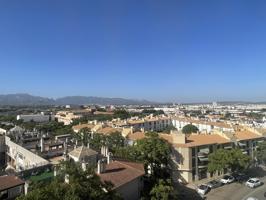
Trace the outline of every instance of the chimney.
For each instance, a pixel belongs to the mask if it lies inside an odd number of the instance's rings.
[[[112,157],[111,159],[112,153],[110,151],[107,156],[107,163],[108,165],[111,161],[112,163]]]
[[[105,170],[105,165],[106,165],[104,160],[98,160],[97,169],[97,173],[100,174],[104,172]]]
[[[104,155],[104,146],[102,146],[101,149],[101,154]]]
[[[24,187],[24,191],[25,195],[27,195],[29,191],[29,183],[30,182],[26,181]]]
[[[171,134],[173,139],[173,143],[176,144],[186,144],[186,135],[182,133],[180,133],[172,132]]]
[[[107,146],[105,149],[105,156],[107,157],[109,153],[109,148]]]
[[[69,174],[66,174],[65,177],[65,183],[69,184]]]
[[[85,171],[86,171],[87,168],[86,163],[82,162],[82,170]]]
[[[41,151],[42,152],[44,152],[44,140],[42,136],[41,137],[40,143]]]
[[[57,175],[57,169],[58,168],[54,167],[54,177],[58,176]]]

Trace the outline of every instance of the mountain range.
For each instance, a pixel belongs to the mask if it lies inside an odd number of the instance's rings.
[[[22,106],[41,105],[83,105],[90,104],[111,105],[143,105],[154,104],[156,103],[145,100],[123,99],[125,98],[107,98],[103,97],[83,96],[68,96],[56,99],[37,96],[35,96],[28,94],[24,94],[20,93],[18,94],[12,94],[0,95],[0,105]]]

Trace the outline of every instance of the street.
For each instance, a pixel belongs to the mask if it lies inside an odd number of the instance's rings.
[[[246,186],[245,185],[244,183],[236,183],[236,182],[231,184],[225,185],[221,187],[211,190],[206,196],[207,198],[205,199],[210,200],[245,200],[249,197],[255,197],[259,199],[260,200],[266,200],[265,196],[264,198],[264,194],[266,191],[266,176],[262,176],[264,177],[260,177],[260,180],[265,183],[261,186],[253,189]]]

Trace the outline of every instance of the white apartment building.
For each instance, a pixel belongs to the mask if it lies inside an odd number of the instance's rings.
[[[31,121],[38,122],[42,123],[40,122],[48,122],[54,120],[54,116],[52,115],[44,115],[42,112],[41,114],[37,114],[21,115],[17,115],[17,120],[23,120],[25,122],[29,122]]]
[[[49,162],[41,157],[35,154],[19,145],[15,143],[7,136],[5,136],[5,141],[7,160],[6,159],[8,166],[14,169],[19,172],[25,170],[47,165]]]
[[[176,117],[172,118],[172,125],[179,131],[181,131],[185,125],[191,124],[195,126],[199,129],[199,132],[203,132],[210,133],[213,129],[225,132],[230,132],[234,131],[233,127],[229,124],[228,124],[221,122],[202,121],[198,120],[194,120],[190,118],[180,118]]]
[[[147,131],[161,131],[168,127],[168,126],[172,125],[172,122],[170,118],[168,117],[161,116],[157,117],[150,116],[145,118],[133,120],[133,119],[127,121],[127,125],[133,128],[134,131],[140,131],[138,130]]]

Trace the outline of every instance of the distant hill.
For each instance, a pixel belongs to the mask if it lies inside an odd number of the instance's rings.
[[[0,95],[0,105],[13,105],[17,106],[28,105],[51,105],[55,104],[55,100],[47,98],[37,96],[33,96],[28,94],[8,94],[6,95]]]
[[[46,98],[44,97],[34,96],[27,94],[9,94],[7,95],[0,95],[0,105],[12,105],[16,106],[29,105],[27,106],[34,105],[82,105],[91,104],[112,105],[140,105],[155,104],[154,102],[150,102],[145,100],[137,100],[118,98],[111,98],[97,97],[75,96],[69,96],[56,99]]]

